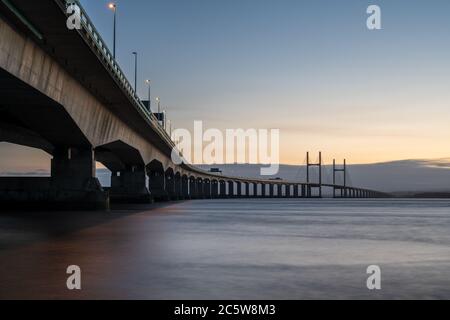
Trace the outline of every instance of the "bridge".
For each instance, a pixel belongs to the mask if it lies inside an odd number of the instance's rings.
[[[139,98],[88,16],[78,2],[65,0],[0,0],[0,141],[27,146],[43,150],[52,156],[50,177],[0,177],[0,203],[13,205],[24,204],[36,205],[44,203],[71,207],[106,208],[110,201],[148,202],[158,200],[191,199],[239,197],[315,197],[313,189],[327,187],[334,189],[334,196],[349,197],[365,198],[387,196],[380,192],[343,185],[279,180],[266,180],[227,176],[204,171],[188,163],[177,165],[171,161],[171,152],[175,145],[154,114],[150,112]],[[66,26],[68,4],[75,2],[81,9],[81,30],[69,30]],[[102,188],[95,174],[95,161],[101,163],[112,172],[110,189]]]

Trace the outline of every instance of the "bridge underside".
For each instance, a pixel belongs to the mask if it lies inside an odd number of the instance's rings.
[[[95,162],[94,153],[88,141],[63,107],[38,91],[0,68],[0,141],[8,142],[41,149],[52,155],[51,170],[51,178],[42,178],[14,177],[0,178],[0,201],[4,204],[32,206],[46,205],[50,203],[58,207],[65,206],[73,208],[83,207],[92,208],[104,208],[108,206],[108,196],[101,187],[95,175]]]

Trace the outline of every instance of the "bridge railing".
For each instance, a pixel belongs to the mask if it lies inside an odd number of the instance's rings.
[[[63,2],[66,11],[69,5],[75,4],[80,8],[81,20],[81,25],[84,30],[92,41],[88,44],[95,46],[96,51],[102,55],[102,59],[114,76],[122,88],[134,105],[149,122],[153,124],[154,128],[166,139],[169,144],[173,146],[174,144],[171,138],[165,129],[160,124],[156,117],[147,109],[139,98],[133,87],[130,83],[110,51],[108,47],[86,12],[78,0],[58,0],[59,2]]]

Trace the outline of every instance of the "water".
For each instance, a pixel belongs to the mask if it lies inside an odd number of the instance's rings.
[[[450,298],[450,200],[322,200],[255,199],[251,200],[205,200],[149,205],[136,205],[119,207],[110,212],[74,212],[0,213],[0,298],[52,298],[199,299],[311,299],[315,298],[360,299],[401,298],[411,299]],[[66,290],[66,267],[73,264],[82,268],[82,290],[77,292]],[[373,264],[380,265],[382,273],[382,290],[370,292],[366,286],[366,267]]]

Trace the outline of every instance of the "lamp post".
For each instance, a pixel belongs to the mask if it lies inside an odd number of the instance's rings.
[[[156,99],[158,107],[158,114],[160,114],[161,113],[160,108],[160,103],[161,101],[159,97],[156,98]]]
[[[117,9],[117,5],[114,3],[110,3],[108,7],[109,7],[109,9],[113,10],[114,14],[113,34],[113,57],[115,60],[116,54],[116,23]]]
[[[137,52],[136,52],[131,53],[135,56],[135,76],[134,89],[136,95],[137,93],[137,59],[138,55]]]
[[[147,79],[145,82],[148,86],[148,103],[149,103],[148,107],[150,112],[151,112],[151,80]]]

